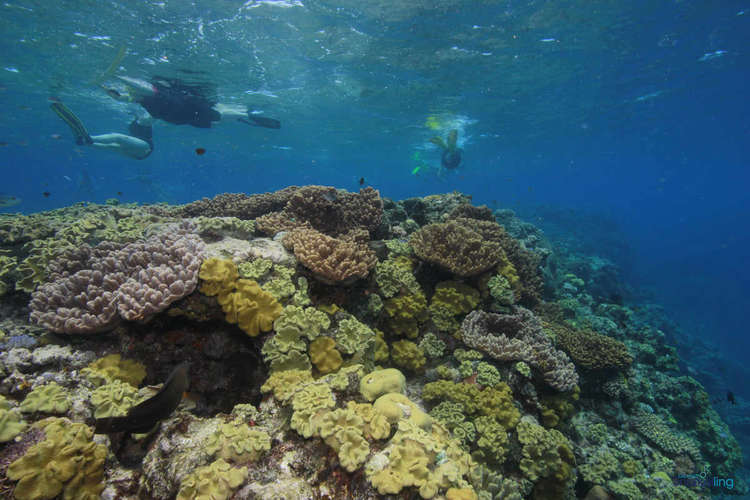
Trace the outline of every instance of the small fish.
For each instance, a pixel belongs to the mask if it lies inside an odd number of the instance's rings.
[[[124,194],[120,191],[116,191],[118,192],[116,193],[118,197],[120,197]]]
[[[51,133],[50,138],[55,140],[59,140],[63,137],[62,136],[61,134],[52,134]]]
[[[161,389],[156,395],[131,408],[125,416],[96,419],[94,432],[99,434],[120,432],[137,433],[144,433],[149,431],[160,421],[170,416],[179,404],[189,385],[189,365],[186,361],[174,368]]]
[[[72,180],[69,176],[65,175],[63,177],[66,181],[71,182],[72,182]]]
[[[412,175],[415,175],[420,171],[421,167],[422,166],[416,166],[411,172]]]
[[[722,56],[728,53],[724,50],[716,50],[716,51],[708,53],[706,53],[701,57],[698,60],[699,62],[703,62],[711,60]]]
[[[49,191],[45,191],[41,194],[46,198],[49,198],[51,194]]]
[[[362,186],[365,184],[365,179],[364,177],[360,177],[359,181],[359,185]]]
[[[200,147],[195,149],[195,153],[200,156],[206,153],[206,149],[204,148],[200,148]]]
[[[0,207],[4,208],[13,206],[18,205],[21,201],[21,199],[15,196],[9,195],[0,194]]]
[[[727,391],[727,396],[726,394],[727,400],[730,404],[735,405],[737,404],[736,401],[734,393],[731,391]]]
[[[0,147],[3,147],[8,145],[8,143],[4,141],[0,141]]]

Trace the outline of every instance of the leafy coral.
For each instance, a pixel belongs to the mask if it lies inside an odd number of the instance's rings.
[[[30,392],[23,401],[20,406],[21,411],[26,413],[37,412],[60,414],[67,412],[71,405],[69,393],[55,382],[52,382],[44,385],[39,386]]]
[[[13,493],[18,500],[34,500],[55,497],[63,493],[63,498],[96,499],[104,488],[104,463],[107,453],[106,446],[92,442],[92,431],[86,425],[59,418],[48,418],[35,423],[32,427],[44,431],[45,439],[30,447],[22,457],[11,463],[7,470],[7,478],[19,481]]]
[[[183,479],[176,500],[191,500],[229,498],[233,492],[244,482],[248,475],[247,467],[235,468],[221,458],[208,465],[198,468]]]

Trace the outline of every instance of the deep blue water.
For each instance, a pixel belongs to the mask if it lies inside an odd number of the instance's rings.
[[[457,190],[473,195],[475,202],[531,214],[541,205],[558,212],[571,209],[609,220],[631,252],[621,263],[633,285],[649,290],[686,332],[700,337],[742,364],[750,352],[746,314],[750,307],[750,272],[747,265],[749,197],[750,105],[747,94],[750,71],[750,4],[743,1],[589,1],[401,2],[312,1],[308,2],[56,2],[17,0],[0,5],[1,48],[0,192],[22,198],[22,203],[2,211],[34,212],[82,201],[102,202],[120,194],[121,201],[181,203],[227,191],[263,192],[294,184],[327,184],[355,191],[362,176],[385,196],[398,198]],[[141,162],[75,146],[65,125],[48,109],[50,96],[64,100],[94,133],[124,130],[137,106],[116,103],[92,84],[124,44],[128,51],[115,74],[145,78],[156,74],[197,78],[217,84],[220,100],[243,105],[283,121],[282,130],[255,129],[234,121],[208,130],[156,123],[154,154]],[[456,127],[465,153],[462,167],[441,177],[424,169],[412,176],[416,152],[426,164],[436,165],[440,154],[427,140]],[[594,249],[601,234],[585,234]],[[532,221],[544,227],[553,221],[541,219]]]

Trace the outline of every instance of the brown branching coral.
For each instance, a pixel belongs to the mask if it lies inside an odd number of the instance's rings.
[[[178,207],[171,207],[159,205],[147,207],[147,210],[158,215],[181,217],[236,217],[242,219],[253,219],[262,215],[283,209],[289,199],[299,188],[294,185],[275,192],[252,195],[241,193],[223,193],[211,198],[206,198]]]
[[[541,256],[522,247],[520,243],[508,234],[503,227],[493,221],[481,220],[475,218],[459,217],[453,220],[477,233],[486,240],[498,243],[502,248],[520,278],[520,292],[519,303],[531,307],[535,306],[541,299],[541,293],[544,285],[539,268],[541,261]]]
[[[284,236],[283,243],[286,247],[292,250],[301,263],[313,272],[320,281],[331,284],[347,284],[357,279],[366,277],[378,261],[375,255],[365,244],[358,242],[354,237],[347,240],[340,238],[333,238],[313,229],[295,229]]]
[[[545,323],[545,327],[555,334],[557,341],[557,345],[569,355],[577,366],[589,369],[625,369],[632,363],[633,359],[624,343],[617,340],[590,330],[578,330],[563,324],[555,323]]]
[[[472,205],[469,203],[462,203],[453,209],[448,216],[449,219],[462,218],[469,218],[477,220],[496,222],[492,210],[485,205],[477,206]]]
[[[502,257],[502,249],[498,243],[484,239],[480,234],[457,221],[451,221],[444,223],[428,224],[411,235],[410,243],[417,256],[421,259],[438,265],[461,277],[473,276],[489,269],[498,263]]]
[[[311,227],[327,235],[336,237],[353,229],[360,228],[373,231],[379,226],[383,212],[382,201],[377,191],[370,187],[361,189],[359,193],[340,191],[332,187],[312,185],[300,188],[291,196],[282,211],[270,213],[258,218],[257,227],[259,231],[272,235],[279,231],[303,227]]]

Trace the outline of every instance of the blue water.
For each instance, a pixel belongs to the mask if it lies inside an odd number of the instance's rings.
[[[22,198],[22,204],[2,210],[28,212],[117,197],[122,201],[182,203],[223,192],[263,192],[294,184],[326,184],[356,191],[360,176],[386,196],[400,198],[457,190],[474,196],[474,202],[533,214],[542,205],[550,212],[569,210],[606,219],[627,251],[615,255],[631,283],[664,305],[685,333],[700,338],[742,364],[750,351],[746,316],[750,306],[750,272],[747,264],[749,199],[750,103],[747,92],[750,70],[750,4],[744,1],[565,1],[431,2],[287,1],[108,2],[17,0],[0,5],[1,49],[0,192]],[[281,130],[258,129],[234,121],[206,130],[157,122],[154,132],[156,150],[143,162],[76,146],[64,124],[48,108],[50,96],[62,100],[79,115],[92,134],[124,130],[138,106],[115,102],[93,84],[124,45],[127,51],[115,74],[147,78],[155,74],[199,79],[217,84],[220,101],[239,104],[283,122]],[[459,170],[442,175],[418,164],[438,165],[439,152],[428,139],[456,127],[465,158]],[[582,234],[592,249],[602,234]],[[532,221],[542,227],[555,224],[541,216]]]

